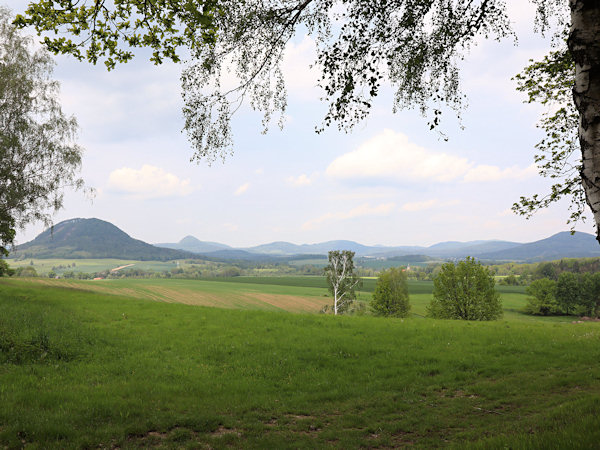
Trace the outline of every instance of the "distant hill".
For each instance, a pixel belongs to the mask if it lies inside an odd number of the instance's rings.
[[[534,262],[571,257],[600,257],[600,246],[593,235],[579,232],[572,235],[568,232],[559,233],[545,239],[529,243],[520,243],[495,240],[460,242],[441,242],[428,247],[414,246],[367,246],[353,241],[341,240],[299,245],[287,242],[277,242],[246,248],[235,248],[216,242],[202,241],[192,236],[187,236],[177,243],[152,245],[132,238],[113,224],[97,219],[72,219],[56,224],[52,230],[46,230],[30,242],[20,245],[11,256],[17,257],[56,258],[111,258],[141,260],[166,260],[196,258],[200,257],[218,261],[230,260],[266,262],[281,262],[309,258],[325,258],[329,250],[350,250],[355,252],[357,257],[423,262],[430,258],[439,260],[463,258],[468,255],[486,261],[511,261]]]
[[[435,257],[441,257],[462,258],[468,256],[478,257],[483,254],[515,248],[523,244],[520,243],[505,241],[490,240],[492,241],[484,241],[456,242],[448,242],[436,244],[429,247],[425,250],[425,254]]]
[[[588,257],[600,257],[600,246],[593,235],[587,233],[579,232],[572,235],[570,232],[560,232],[548,238],[533,242],[519,245],[515,247],[503,250],[486,253],[478,255],[479,259],[495,260],[539,262],[571,257],[575,258]]]
[[[385,247],[371,247],[360,244],[353,241],[343,240],[336,240],[313,244],[303,244],[299,245],[286,242],[274,242],[269,244],[265,244],[244,249],[250,252],[257,253],[279,255],[319,254],[326,254],[332,250],[337,250],[341,249],[353,251],[358,255],[364,255],[379,250],[385,249]]]
[[[214,242],[201,241],[193,236],[186,236],[177,243],[162,243],[154,244],[155,246],[163,248],[168,248],[182,250],[195,253],[205,253],[216,252],[221,250],[232,249],[230,246]]]
[[[57,224],[51,229],[44,231],[33,240],[17,247],[11,256],[23,256],[29,258],[108,258],[143,260],[168,260],[194,257],[194,254],[177,250],[156,247],[139,240],[134,239],[113,224],[96,218],[88,219],[77,218],[64,221]]]

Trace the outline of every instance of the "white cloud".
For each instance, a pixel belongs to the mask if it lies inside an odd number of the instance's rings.
[[[241,195],[246,192],[249,188],[250,187],[250,183],[245,183],[237,188],[234,193],[235,196],[237,196]]]
[[[309,178],[306,174],[302,174],[296,177],[292,176],[291,176],[286,179],[287,183],[295,187],[299,187],[311,185],[312,181],[310,177]]]
[[[402,206],[402,210],[412,212],[430,209],[435,206],[439,203],[437,199],[432,199],[427,201],[417,202],[412,202],[406,203]]]
[[[403,211],[412,212],[421,211],[431,209],[435,207],[438,209],[446,207],[453,207],[461,203],[459,200],[452,200],[441,202],[437,199],[431,199],[426,201],[414,202],[409,202],[404,204],[401,208]]]
[[[538,170],[535,164],[533,164],[525,168],[521,168],[517,166],[501,169],[497,166],[485,165],[479,165],[470,169],[464,176],[464,182],[492,182],[504,180],[516,180],[530,178],[535,178],[538,174]]]
[[[404,134],[385,129],[382,133],[368,140],[356,149],[337,158],[328,167],[326,171],[328,176],[343,180],[381,180],[405,183],[422,181],[427,180],[437,182],[449,182],[461,180],[465,182],[493,182],[505,180],[523,179],[537,176],[537,169],[535,165],[524,168],[516,166],[503,169],[497,166],[476,163],[465,158],[432,151],[411,142]]]
[[[109,176],[108,185],[111,190],[144,198],[159,198],[188,195],[195,190],[191,187],[189,179],[181,180],[175,175],[167,172],[161,168],[149,165],[143,165],[140,170],[124,167],[112,171]]]
[[[384,179],[400,181],[416,181],[426,179],[441,182],[451,181],[460,177],[473,166],[467,159],[441,153],[436,153],[410,142],[404,134],[385,129],[383,132],[362,144],[358,149],[340,156],[331,163],[325,172],[331,177],[341,179]]]
[[[368,204],[363,204],[346,212],[328,213],[309,221],[305,222],[301,227],[305,230],[313,229],[317,226],[325,222],[333,221],[346,220],[360,217],[371,216],[384,216],[389,214],[395,207],[395,203],[387,203],[385,204],[381,204],[373,207]]]

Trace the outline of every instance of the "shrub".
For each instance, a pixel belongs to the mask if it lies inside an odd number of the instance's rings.
[[[471,320],[493,320],[502,317],[502,307],[499,293],[495,289],[495,282],[493,274],[472,258],[468,256],[465,260],[457,263],[447,263],[442,266],[440,272],[434,279],[434,285],[433,298],[428,308],[428,315],[435,318]]]
[[[37,272],[34,267],[30,266],[23,266],[25,267],[20,267],[15,270],[15,276],[22,277],[36,277],[38,276]]]

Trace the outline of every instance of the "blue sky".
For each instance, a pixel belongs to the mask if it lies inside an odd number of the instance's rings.
[[[447,115],[443,126],[448,142],[430,130],[417,110],[392,114],[391,90],[384,89],[369,119],[347,134],[334,127],[319,135],[313,131],[324,115],[325,105],[318,100],[322,93],[315,87],[316,73],[308,68],[314,56],[311,38],[299,36],[290,44],[284,65],[289,93],[287,123],[282,132],[274,124],[266,135],[261,134],[260,114],[242,108],[233,122],[235,153],[224,162],[190,164],[192,151],[182,131],[180,65],[153,66],[143,55],[111,72],[65,57],[56,57],[55,78],[60,81],[63,109],[77,117],[80,127],[80,142],[85,150],[82,173],[87,184],[97,190],[93,200],[79,192],[67,192],[64,209],[54,216],[55,222],[74,217],[96,217],[114,223],[132,236],[150,242],[174,242],[190,234],[202,240],[217,241],[236,246],[249,246],[279,240],[306,243],[345,238],[367,244],[402,245],[426,245],[449,240],[504,239],[524,242],[540,239],[567,229],[568,203],[558,204],[528,220],[510,213],[510,207],[520,196],[546,192],[549,182],[538,177],[533,162],[534,146],[541,136],[535,125],[542,110],[539,106],[525,104],[512,79],[530,60],[546,54],[550,40],[533,34],[533,8],[519,0],[509,2],[519,43],[483,41],[470,52],[462,68],[462,82],[469,104],[461,124]],[[27,242],[43,230],[39,223],[18,232],[17,242]],[[15,13],[23,9],[26,2],[16,1],[8,3]],[[576,229],[592,233],[590,221]]]

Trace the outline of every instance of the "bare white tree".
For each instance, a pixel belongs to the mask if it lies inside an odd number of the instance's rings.
[[[341,314],[345,312],[356,297],[355,289],[359,286],[361,280],[358,276],[355,270],[353,258],[356,253],[346,250],[340,251],[329,251],[329,265],[325,268],[325,272],[330,291],[334,298],[333,310],[335,315]]]

